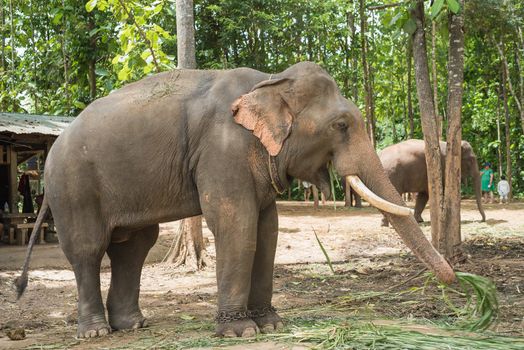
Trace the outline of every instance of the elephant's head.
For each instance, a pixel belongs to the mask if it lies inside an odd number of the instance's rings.
[[[389,180],[367,135],[362,115],[355,104],[343,97],[334,80],[321,68],[317,65],[305,62],[294,65],[285,71],[257,84],[249,93],[242,96],[233,103],[233,110],[235,121],[253,132],[260,140],[271,156],[276,156],[279,163],[285,163],[287,175],[309,181],[317,185],[325,193],[329,194],[329,176],[326,164],[332,160],[337,172],[343,176],[358,176],[370,190],[390,204],[380,208],[390,221],[405,243],[437,276],[443,282],[450,283],[455,280],[455,274],[444,258],[436,251],[423,234],[412,215],[402,216],[391,214],[389,208],[397,208],[404,205],[402,199]]]
[[[475,155],[471,146],[468,141],[462,141],[461,148],[461,161],[462,177],[471,177],[473,180],[473,186],[475,191],[475,195],[478,209],[482,217],[482,222],[486,219],[482,204],[481,184],[481,180],[480,173],[478,167],[478,163],[476,155]]]

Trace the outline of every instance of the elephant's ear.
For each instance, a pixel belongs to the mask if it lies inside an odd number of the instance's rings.
[[[252,131],[255,136],[258,137],[271,156],[276,156],[280,151],[285,140],[290,134],[293,117],[291,109],[285,99],[286,93],[289,88],[291,80],[286,78],[281,79],[267,80],[258,84],[247,94],[241,96],[232,104],[232,110],[235,122]]]

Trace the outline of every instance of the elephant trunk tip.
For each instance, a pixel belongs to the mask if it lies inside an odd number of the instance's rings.
[[[449,264],[445,263],[443,266],[436,268],[435,271],[436,276],[440,282],[445,283],[443,284],[449,285],[453,284],[457,279],[456,275],[452,268]]]

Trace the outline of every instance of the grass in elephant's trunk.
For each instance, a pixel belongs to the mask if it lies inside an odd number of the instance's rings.
[[[498,302],[495,284],[488,278],[469,273],[461,272],[456,272],[457,279],[463,292],[457,291],[449,286],[440,284],[438,287],[442,289],[442,297],[454,312],[456,313],[460,320],[458,324],[464,328],[470,330],[483,330],[489,327],[495,320],[498,314]],[[458,293],[467,298],[467,302],[465,306],[461,308],[455,306],[447,296],[447,291]]]

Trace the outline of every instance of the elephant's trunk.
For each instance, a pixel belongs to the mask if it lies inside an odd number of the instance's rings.
[[[335,154],[335,166],[338,172],[346,176],[358,174],[367,187],[376,194],[387,201],[399,206],[405,206],[404,202],[399,194],[391,183],[374,150],[370,147],[368,151],[355,155],[355,153],[345,157],[344,155],[338,157]],[[442,257],[426,238],[412,215],[406,216],[395,215],[384,212],[390,222],[404,242],[419,259],[432,271],[433,271],[439,280],[445,283],[450,284],[455,281],[455,274],[453,270],[446,260]],[[360,164],[357,169],[352,169],[350,164]],[[357,156],[359,159],[352,158]]]
[[[471,168],[471,174],[473,181],[473,185],[474,187],[476,200],[478,209],[482,217],[482,219],[483,223],[486,219],[486,218],[482,203],[481,182],[480,171],[479,173],[478,165],[476,160],[472,161]]]

